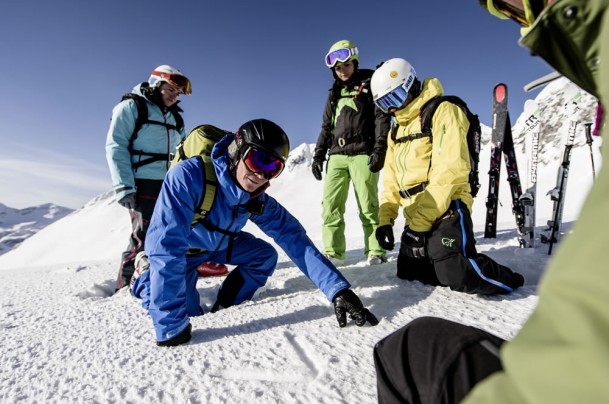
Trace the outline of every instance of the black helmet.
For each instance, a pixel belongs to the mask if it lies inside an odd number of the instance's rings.
[[[255,119],[245,123],[236,131],[235,138],[228,148],[231,166],[235,167],[238,161],[250,147],[257,149],[263,150],[278,158],[285,163],[290,151],[289,139],[284,130],[272,121],[265,119]]]

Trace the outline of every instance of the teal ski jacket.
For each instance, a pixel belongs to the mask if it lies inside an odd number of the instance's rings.
[[[129,147],[138,115],[137,107],[134,100],[129,99],[121,102],[114,107],[106,141],[106,156],[117,201],[129,194],[135,192],[135,179],[163,180],[168,170],[170,163],[169,156],[174,153],[178,144],[186,135],[183,127],[180,131],[158,124],[144,124],[133,140],[133,149],[151,153],[168,154],[168,161],[157,161],[135,168],[134,164],[146,158],[144,155],[130,152]],[[147,99],[143,92],[143,83],[133,87],[132,93],[146,98],[149,120],[161,122],[175,126],[176,122],[171,109],[181,111],[177,105],[162,110],[159,106]]]

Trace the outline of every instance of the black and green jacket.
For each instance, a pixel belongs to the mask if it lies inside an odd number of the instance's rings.
[[[356,70],[350,82],[343,82],[337,79],[329,92],[323,115],[322,129],[318,138],[314,155],[315,159],[325,162],[326,154],[358,155],[363,154],[370,155],[373,150],[379,150],[384,153],[387,148],[387,135],[390,125],[390,117],[377,108],[373,102],[370,87],[370,81],[373,71],[368,69]]]

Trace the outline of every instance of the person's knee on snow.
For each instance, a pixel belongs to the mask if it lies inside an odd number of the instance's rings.
[[[260,239],[256,239],[251,242],[252,255],[247,264],[243,264],[231,271],[223,283],[218,293],[217,299],[212,309],[212,312],[238,304],[251,299],[255,293],[257,289],[265,285],[268,278],[273,274],[277,264],[278,258],[278,254],[274,247],[265,241]]]

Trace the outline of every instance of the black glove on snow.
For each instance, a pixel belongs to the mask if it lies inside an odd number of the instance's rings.
[[[369,167],[370,171],[374,173],[378,172],[383,168],[384,164],[385,156],[386,152],[376,149],[375,149],[369,157],[368,162]]]
[[[413,258],[421,258],[426,257],[426,237],[424,233],[419,232],[412,230],[406,225],[402,234],[401,238],[401,242],[400,253],[401,253]]]
[[[367,309],[363,305],[358,296],[351,289],[345,289],[340,292],[334,297],[333,301],[336,317],[340,328],[345,327],[347,323],[346,314],[349,313],[349,318],[354,320],[356,325],[361,327],[368,321],[372,327],[379,323],[378,319]]]
[[[315,178],[319,181],[323,180],[322,179],[323,161],[317,159],[313,159],[312,166],[311,165],[312,172]]]
[[[386,225],[380,226],[376,229],[375,236],[381,247],[386,250],[394,250],[394,238],[393,229],[392,225],[388,224]]]
[[[161,346],[166,347],[175,346],[186,343],[191,340],[191,328],[193,327],[189,324],[181,333],[170,339],[165,341],[156,341],[157,346]]]

